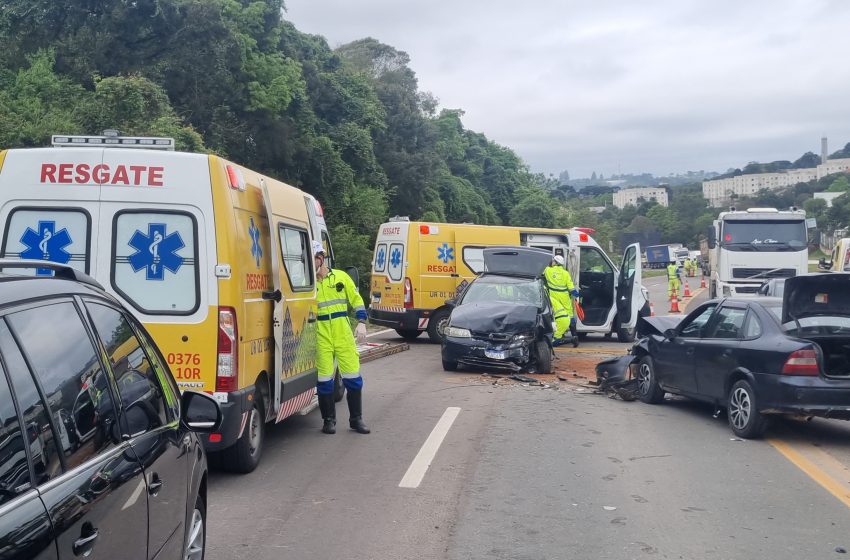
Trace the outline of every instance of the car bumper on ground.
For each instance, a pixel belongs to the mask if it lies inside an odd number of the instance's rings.
[[[531,348],[533,341],[528,342],[520,346],[508,348],[506,344],[495,344],[485,340],[470,338],[447,337],[442,347],[442,355],[444,360],[470,366],[499,369],[514,371],[520,371],[530,363],[532,358]]]
[[[373,324],[399,330],[425,330],[427,327],[427,323],[433,311],[428,309],[407,309],[400,312],[380,310],[370,308],[368,312],[369,321]]]
[[[772,374],[756,374],[757,397],[760,402],[759,409],[762,413],[782,413],[850,420],[850,380],[828,379],[817,377],[780,375]]]
[[[200,435],[206,451],[211,452],[220,451],[229,447],[236,443],[243,428],[252,404],[248,397],[253,397],[255,390],[254,386],[229,393],[227,402],[219,402],[222,414],[222,423],[218,431],[210,434]]]

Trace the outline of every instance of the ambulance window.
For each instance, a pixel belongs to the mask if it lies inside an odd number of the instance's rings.
[[[307,232],[280,225],[279,231],[282,256],[292,291],[299,291],[311,290],[313,286],[313,271],[312,260],[309,255],[308,249],[309,243]]]
[[[329,260],[329,265],[332,269],[334,266],[334,260],[333,249],[327,232],[323,230],[321,233],[321,242],[325,250],[326,256]]]
[[[484,269],[483,247],[465,246],[462,250],[462,258],[465,265],[473,272],[477,274],[481,273]]]
[[[375,272],[385,272],[388,258],[387,252],[387,248],[386,244],[382,243],[377,245],[375,253],[374,268]]]
[[[44,260],[64,264],[88,274],[89,267],[90,216],[83,210],[46,208],[30,208],[17,208],[9,214],[3,240],[2,258]],[[41,276],[53,276],[51,269],[16,269],[16,273],[29,274]]]
[[[194,313],[199,307],[199,275],[197,261],[197,226],[194,216],[180,212],[124,211],[116,214],[113,224],[112,273],[112,285],[133,307],[146,314],[163,314],[186,315]]]
[[[391,280],[395,281],[399,281],[403,278],[404,262],[404,245],[400,243],[394,243],[389,245],[388,268],[388,273]]]

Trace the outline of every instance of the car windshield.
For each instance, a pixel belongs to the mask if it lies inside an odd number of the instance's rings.
[[[804,221],[770,220],[731,220],[724,223],[722,232],[721,245],[724,249],[735,251],[797,251],[805,249],[807,245],[807,232]]]
[[[539,307],[543,306],[541,285],[539,280],[530,280],[512,279],[497,277],[490,278],[482,277],[473,282],[464,294],[462,303],[499,302],[523,304]]]

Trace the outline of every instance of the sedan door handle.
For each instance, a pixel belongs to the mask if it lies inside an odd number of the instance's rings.
[[[162,480],[159,478],[158,474],[154,473],[151,482],[149,482],[148,487],[149,495],[156,496],[161,488],[162,488],[163,484]]]
[[[76,540],[73,544],[73,554],[76,556],[88,556],[91,552],[98,536],[98,530],[93,528],[90,535]]]

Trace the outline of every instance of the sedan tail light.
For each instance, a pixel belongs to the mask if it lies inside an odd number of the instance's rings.
[[[813,349],[804,349],[792,352],[786,360],[782,370],[782,374],[790,375],[817,376],[820,372],[820,366],[818,360],[818,353]]]

